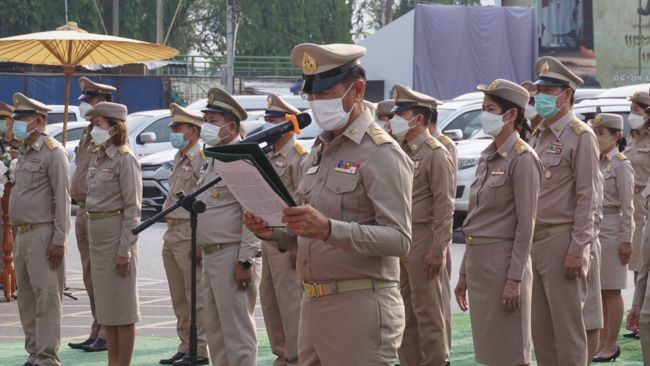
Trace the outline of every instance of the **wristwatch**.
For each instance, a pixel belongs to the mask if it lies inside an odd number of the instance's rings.
[[[251,268],[252,266],[252,262],[250,261],[238,261],[239,265],[245,270],[247,270]]]

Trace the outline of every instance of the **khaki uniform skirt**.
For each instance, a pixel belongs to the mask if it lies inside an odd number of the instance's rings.
[[[90,248],[91,272],[94,289],[97,320],[100,325],[115,326],[133,324],[139,320],[139,310],[137,284],[137,265],[138,261],[137,244],[132,247],[131,256],[131,268],[129,276],[125,278],[121,277],[114,264],[121,238],[123,215],[88,221],[88,228]]]
[[[633,249],[629,264],[629,270],[637,272],[640,270],[642,261],[641,249],[643,236],[643,231],[645,224],[645,218],[647,211],[646,204],[646,200],[642,192],[636,193],[635,191],[634,196],[634,212],[635,232],[634,230],[632,245]]]
[[[627,284],[627,265],[622,265],[619,259],[618,252],[619,245],[621,241],[621,215],[618,213],[604,215],[600,228],[599,240],[601,244],[601,290],[618,290],[625,289]]]
[[[530,259],[528,260],[521,285],[521,299],[520,308],[512,313],[506,313],[502,301],[502,294],[506,282],[513,245],[512,241],[483,245],[467,245],[466,274],[472,331],[476,361],[488,365],[514,365],[527,364],[531,362],[531,325],[532,267]]]

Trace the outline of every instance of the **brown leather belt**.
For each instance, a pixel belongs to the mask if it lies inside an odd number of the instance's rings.
[[[123,210],[119,209],[115,210],[106,212],[89,212],[87,213],[88,219],[92,221],[109,218],[111,217],[118,216],[123,214]]]
[[[603,213],[604,215],[613,214],[620,214],[621,212],[621,208],[619,207],[603,207]]]
[[[305,295],[310,298],[318,298],[329,295],[340,293],[370,289],[375,289],[373,290],[388,288],[399,287],[399,282],[395,281],[391,281],[367,279],[355,279],[351,280],[346,280],[326,282],[323,283],[303,281],[302,284]]]
[[[232,242],[231,243],[227,243],[205,244],[201,244],[199,245],[204,254],[211,254],[215,252],[219,251],[228,247],[237,246],[241,244],[238,242]]]
[[[45,222],[47,223],[27,224],[16,225],[17,232],[22,234],[31,231],[35,230],[42,227],[50,226],[52,224],[49,222]]]
[[[166,222],[168,226],[174,226],[178,225],[187,224],[191,221],[188,219],[180,219],[166,218]]]
[[[569,223],[567,224],[563,224],[551,225],[541,228],[535,228],[533,238],[533,242],[539,241],[563,232],[571,230],[573,227],[573,223]]]
[[[464,238],[467,245],[471,245],[492,244],[501,242],[512,241],[513,239],[498,238],[492,237],[473,237],[469,236]]]

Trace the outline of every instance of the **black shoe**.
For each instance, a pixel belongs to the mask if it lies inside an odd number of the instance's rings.
[[[187,353],[184,357],[178,360],[173,363],[173,366],[189,366],[191,365],[190,361],[190,357]],[[197,354],[195,366],[196,365],[209,365],[209,360],[207,357],[199,356]]]
[[[171,365],[176,361],[180,360],[181,359],[185,356],[185,353],[179,352],[176,353],[176,354],[171,357],[167,359],[162,359],[158,362],[161,364],[166,365]]]
[[[89,345],[95,341],[95,339],[89,338],[82,342],[78,343],[71,343],[73,342],[68,343],[68,346],[73,349],[83,349],[83,346]]]
[[[98,352],[105,351],[107,350],[106,341],[103,339],[99,338],[90,344],[82,346],[82,349],[88,352]]]
[[[631,333],[624,334],[623,337],[626,338],[634,338],[639,339],[639,334],[634,332],[629,332]]]
[[[601,363],[605,362],[609,362],[616,361],[616,360],[620,355],[621,353],[620,348],[618,345],[616,351],[612,356],[608,357],[597,357],[593,358],[592,362]]]

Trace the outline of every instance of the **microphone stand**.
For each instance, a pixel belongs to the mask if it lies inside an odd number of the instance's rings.
[[[181,207],[189,211],[190,215],[191,237],[191,308],[190,331],[189,353],[191,366],[195,366],[197,357],[197,345],[198,341],[197,336],[196,313],[196,267],[197,263],[196,256],[198,215],[206,210],[206,203],[196,198],[202,193],[221,181],[221,177],[217,177],[198,188],[192,193],[186,194],[182,191],[177,194],[178,200],[173,205],[144,221],[130,231],[135,235],[137,235],[170,213]],[[280,136],[270,141],[266,142],[268,144],[261,149],[265,154],[273,150],[274,145]]]

